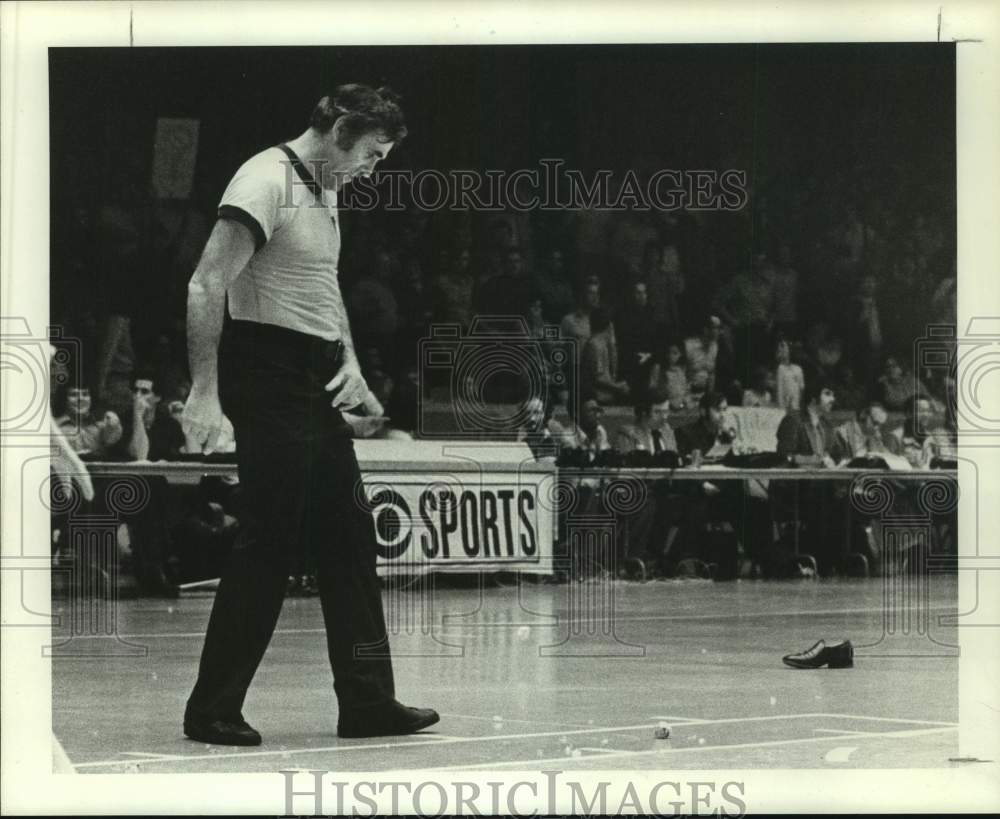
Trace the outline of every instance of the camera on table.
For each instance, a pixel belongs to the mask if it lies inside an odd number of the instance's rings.
[[[469,438],[513,439],[519,429],[530,424],[532,399],[539,399],[548,406],[551,391],[567,390],[575,380],[577,361],[574,340],[560,337],[558,326],[545,326],[541,338],[532,336],[524,319],[518,316],[475,317],[467,333],[457,324],[433,325],[429,337],[419,341],[419,373],[422,394],[426,395],[425,386],[431,384],[446,386],[446,402],[454,418],[446,437]],[[436,425],[429,422],[430,409],[426,400],[421,402],[417,430],[422,436],[433,437]]]

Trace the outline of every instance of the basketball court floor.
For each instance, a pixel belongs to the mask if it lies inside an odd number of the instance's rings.
[[[552,585],[530,580],[500,586],[490,579],[461,588],[429,579],[389,583],[385,596],[399,699],[410,704],[434,707],[441,713],[441,723],[415,736],[353,740],[336,738],[336,708],[318,598],[289,598],[243,713],[265,738],[257,748],[212,747],[186,739],[180,730],[184,705],[195,675],[212,599],[210,592],[186,593],[180,600],[124,600],[102,614],[104,626],[82,634],[54,633],[53,730],[77,773],[262,772],[300,769],[353,771],[603,769],[886,768],[949,767],[958,755],[957,583],[953,575],[811,582],[674,580],[643,583],[601,580]],[[856,647],[854,668],[795,670],[782,665],[781,655],[806,649],[819,639],[850,639]],[[52,602],[56,613],[68,614],[66,600]],[[669,738],[656,738],[659,727],[669,727]]]

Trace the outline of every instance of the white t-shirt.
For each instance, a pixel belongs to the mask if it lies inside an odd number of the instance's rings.
[[[339,326],[341,296],[338,278],[340,239],[335,192],[319,188],[309,167],[293,161],[281,147],[271,147],[252,157],[240,167],[224,193],[219,206],[219,216],[236,220],[247,226],[254,235],[257,250],[228,291],[230,314],[236,319],[276,325],[330,340],[341,339],[349,330]]]

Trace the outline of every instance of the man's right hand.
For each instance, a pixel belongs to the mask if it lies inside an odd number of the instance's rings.
[[[221,433],[223,422],[223,414],[217,390],[199,389],[193,387],[185,405],[181,420],[182,428],[185,435],[185,447],[188,452],[210,454],[214,451]]]

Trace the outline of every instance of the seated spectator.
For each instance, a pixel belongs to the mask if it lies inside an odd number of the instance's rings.
[[[920,397],[906,404],[906,415],[902,428],[895,431],[895,436],[901,445],[904,455],[913,467],[921,469],[929,468],[934,458],[955,459],[957,455],[956,437],[939,423],[933,404],[928,398]]]
[[[719,458],[726,454],[731,448],[735,433],[728,415],[728,402],[721,393],[710,391],[702,395],[699,401],[699,419],[678,429],[676,436],[679,454],[685,459],[698,463],[702,457],[711,458]]]
[[[824,481],[772,481],[769,489],[775,521],[786,536],[782,538],[784,557],[779,559],[794,573],[807,571],[794,556],[810,551],[815,558],[817,571],[825,576],[834,573],[843,540],[842,534],[846,512],[846,496],[843,488]],[[835,400],[835,394],[825,381],[817,379],[807,384],[803,394],[804,409],[787,413],[777,430],[777,453],[790,457],[799,466],[834,468],[843,458],[846,450],[829,419]],[[806,540],[800,540],[799,524],[803,527]],[[800,543],[808,543],[808,547],[800,547]]]
[[[801,367],[791,361],[791,349],[788,341],[783,339],[778,342],[776,350],[777,365],[775,377],[777,407],[792,412],[800,410],[801,397],[805,386],[805,378]]]
[[[109,410],[97,417],[91,414],[92,404],[90,391],[87,387],[72,386],[67,389],[65,413],[56,419],[56,423],[71,449],[79,455],[86,455],[92,460],[99,460],[112,454],[116,445],[123,439],[123,426],[117,413]]]
[[[176,352],[177,348],[167,334],[160,334],[156,340],[149,364],[151,376],[158,386],[158,391],[165,401],[180,400],[185,401],[190,387],[184,366],[178,359]]]
[[[551,401],[547,402],[535,395],[527,401],[525,408],[527,417],[525,423],[517,429],[517,440],[528,445],[536,459],[555,458],[558,454],[559,445],[565,438],[565,431],[552,417],[554,408]]]
[[[648,298],[647,286],[644,281],[637,281],[631,287],[631,300],[616,328],[622,376],[627,383],[633,396],[639,396],[646,389],[654,363],[654,353],[659,347],[661,332]]]
[[[775,391],[775,374],[765,367],[761,366],[754,368],[751,384],[743,393],[741,407],[775,407],[774,397]]]
[[[668,401],[652,404],[645,401],[639,401],[634,405],[635,421],[633,425],[625,425],[619,429],[616,441],[616,449],[623,454],[629,454],[635,452],[645,452],[655,455],[665,451],[677,452],[677,442],[673,430],[667,420],[670,408]]]
[[[626,573],[646,576],[663,574],[666,570],[666,558],[680,529],[680,515],[683,505],[683,496],[672,489],[670,480],[654,480],[649,487],[650,493],[645,503],[633,512],[619,516],[617,540],[620,544],[619,557],[631,561],[638,560],[642,563],[629,562],[625,567]],[[616,449],[625,457],[639,452],[651,457],[663,452],[677,452],[676,438],[668,422],[669,403],[665,401],[655,404],[642,401],[635,404],[635,423],[620,428],[616,440]]]
[[[685,355],[688,371],[687,376],[692,393],[698,395],[715,390],[716,382],[715,374],[719,350],[719,343],[721,328],[721,320],[716,316],[708,316],[703,326],[701,335],[688,338],[685,342]]]
[[[626,381],[619,377],[617,348],[613,325],[608,315],[602,308],[598,308],[590,315],[591,335],[584,347],[580,365],[582,394],[593,394],[601,405],[617,404],[629,395],[629,387]]]
[[[679,490],[683,497],[684,509],[681,514],[685,536],[676,558],[697,558],[716,565],[716,579],[734,579],[738,572],[739,543],[741,533],[744,540],[756,541],[758,528],[756,521],[759,516],[754,514],[752,523],[747,523],[746,513],[749,508],[744,498],[743,481],[705,481],[700,484],[692,482]],[[728,413],[728,402],[720,392],[708,391],[699,400],[699,419],[677,430],[678,452],[686,462],[699,467],[703,458],[718,459],[731,450],[735,432]]]
[[[878,390],[881,401],[889,410],[902,411],[911,406],[916,398],[931,398],[926,388],[915,375],[905,372],[895,357],[887,357],[885,364],[884,372],[878,383]]]
[[[683,355],[680,345],[675,342],[667,346],[666,362],[655,360],[649,377],[649,398],[655,402],[668,402],[670,409],[677,410],[685,409],[691,401],[691,397]]]
[[[601,452],[611,449],[607,431],[600,422],[604,410],[595,398],[590,397],[583,400],[579,409],[579,418],[573,419],[573,427],[562,432],[561,449],[583,451],[587,453],[591,461]]]
[[[790,412],[782,419],[777,432],[777,453],[791,457],[798,465],[835,467],[844,452],[829,417],[835,402],[835,392],[823,381],[815,381],[803,390],[804,409]]]
[[[577,308],[563,317],[560,326],[560,334],[563,338],[574,339],[577,343],[578,351],[582,351],[584,345],[591,335],[590,313],[601,305],[600,283],[593,277],[588,279],[579,292]]]
[[[144,461],[176,460],[184,447],[185,439],[181,425],[165,408],[161,408],[161,396],[155,388],[155,383],[151,378],[140,376],[134,380],[132,432],[127,450],[130,457],[135,460]]]
[[[849,458],[877,455],[883,453],[897,455],[902,454],[902,446],[898,437],[888,433],[883,429],[888,417],[884,407],[876,401],[857,410],[856,417],[845,422],[836,428],[844,457]]]

